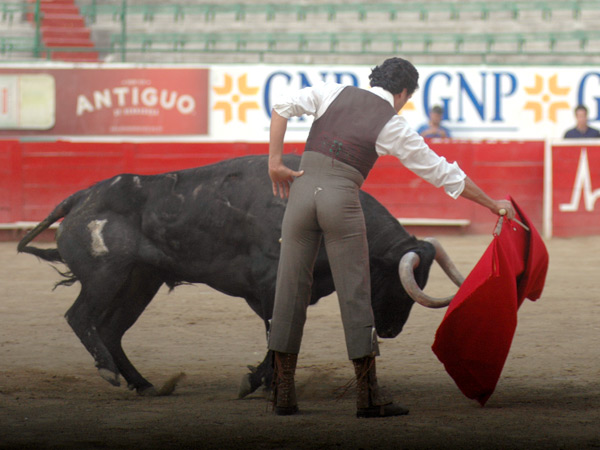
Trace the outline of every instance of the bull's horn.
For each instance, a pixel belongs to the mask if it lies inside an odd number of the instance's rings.
[[[423,292],[416,282],[414,275],[414,271],[418,266],[420,262],[420,258],[418,254],[414,252],[407,252],[402,258],[399,265],[399,276],[403,287],[410,297],[416,302],[426,307],[433,308],[438,308],[447,307],[450,303],[453,297],[452,296],[444,298],[434,298]]]
[[[438,240],[432,237],[422,239],[432,244],[436,251],[435,259],[437,262],[448,276],[454,283],[456,286],[460,287],[464,281],[464,277],[462,275],[456,267]]]

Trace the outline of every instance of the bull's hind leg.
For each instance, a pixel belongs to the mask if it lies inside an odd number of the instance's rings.
[[[120,372],[127,382],[130,389],[135,389],[140,395],[156,395],[156,391],[151,383],[146,380],[137,370],[129,360],[122,347],[122,338],[125,332],[133,325],[156,294],[163,282],[153,270],[136,267],[131,272],[126,282],[116,298],[115,306],[110,315],[106,315],[98,330],[102,340],[110,353]]]
[[[82,343],[95,360],[95,364],[98,369],[101,376],[110,383],[115,386],[119,386],[119,372],[115,362],[111,354],[103,342],[98,333],[98,325],[102,317],[106,312],[110,305],[115,293],[105,290],[90,289],[88,285],[82,282],[82,289],[77,299],[65,315],[67,321]]]

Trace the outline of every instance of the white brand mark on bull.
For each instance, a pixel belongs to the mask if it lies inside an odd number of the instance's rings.
[[[105,244],[102,234],[102,231],[107,221],[106,219],[102,220],[95,220],[90,222],[87,227],[91,234],[91,251],[94,256],[101,256],[105,254],[109,251]]]
[[[597,199],[600,198],[600,189],[592,190],[591,177],[589,166],[587,151],[587,148],[583,148],[581,151],[570,203],[560,204],[559,206],[559,210],[565,212],[573,212],[578,210],[582,194],[583,192],[585,210],[589,212],[594,211],[594,205]]]

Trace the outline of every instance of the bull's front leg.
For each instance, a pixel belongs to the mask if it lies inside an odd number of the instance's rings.
[[[243,398],[256,391],[259,387],[263,386],[267,391],[271,389],[272,380],[273,378],[272,351],[268,351],[263,361],[257,367],[249,366],[250,372],[243,376],[238,393],[238,398]]]

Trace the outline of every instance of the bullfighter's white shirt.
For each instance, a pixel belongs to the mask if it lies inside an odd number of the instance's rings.
[[[381,131],[376,141],[376,150],[379,156],[392,155],[398,158],[405,167],[438,188],[442,186],[450,197],[457,198],[464,190],[466,176],[456,162],[450,164],[445,158],[438,155],[427,145],[422,137],[408,125],[407,121],[401,115],[395,115],[386,124]],[[280,97],[273,106],[274,110],[283,117],[288,118],[305,114],[314,116],[315,120],[322,116],[341,91],[346,86],[335,83],[323,83],[308,87]],[[393,106],[393,95],[388,91],[380,87],[375,87],[367,90],[387,101]]]

